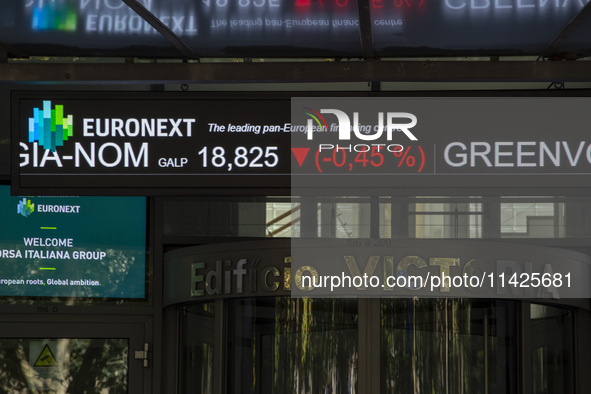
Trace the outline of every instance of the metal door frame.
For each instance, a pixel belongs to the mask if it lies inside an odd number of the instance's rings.
[[[5,315],[0,325],[0,338],[38,339],[67,338],[121,338],[128,339],[129,343],[128,378],[128,394],[142,394],[151,392],[152,359],[151,350],[151,318],[142,316],[95,316],[67,315],[45,316],[41,319],[33,315]],[[149,343],[148,352],[148,367],[144,367],[143,359],[134,359],[135,352],[144,350],[145,343]]]

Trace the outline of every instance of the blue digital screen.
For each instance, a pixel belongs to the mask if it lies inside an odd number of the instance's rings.
[[[9,186],[0,186],[0,296],[122,298],[144,299],[146,290],[146,199],[139,197],[45,197],[11,196]]]

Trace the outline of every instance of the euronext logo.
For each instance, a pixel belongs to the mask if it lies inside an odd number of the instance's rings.
[[[77,14],[75,9],[66,5],[60,4],[44,4],[41,0],[39,5],[35,5],[33,9],[31,28],[35,31],[48,31],[53,30],[75,32],[77,24]]]
[[[25,217],[27,217],[31,215],[35,210],[35,204],[33,204],[30,199],[29,201],[27,198],[23,198],[22,200],[18,202],[17,207],[17,213]]]
[[[51,105],[51,101],[44,99],[42,108],[34,108],[33,117],[29,119],[29,143],[39,142],[39,145],[48,150],[55,152],[57,146],[63,146],[64,141],[73,136],[73,115],[64,115],[63,109],[63,105],[56,105],[52,110]]]

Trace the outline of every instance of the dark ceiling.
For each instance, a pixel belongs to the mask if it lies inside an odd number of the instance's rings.
[[[591,7],[588,0],[3,0],[0,6],[0,80],[12,82],[41,80],[65,82],[94,81],[203,81],[208,82],[337,81],[520,81],[529,80],[552,81],[588,81],[591,77],[591,68],[585,58],[591,55]]]

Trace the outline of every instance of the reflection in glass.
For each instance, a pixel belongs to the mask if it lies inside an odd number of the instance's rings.
[[[387,202],[381,202],[379,206],[379,238],[392,238],[392,204]]]
[[[286,297],[276,298],[244,299],[231,301],[229,306],[227,366],[227,393],[303,394],[308,393],[357,393],[357,300],[327,299],[294,299]]]
[[[186,393],[213,394],[213,376],[215,340],[215,305],[212,303],[199,303],[183,308],[182,313],[183,322],[181,325],[183,331],[181,336],[183,343],[181,343],[181,369],[183,377],[181,379],[181,392]]]
[[[385,299],[381,301],[381,392],[391,394],[454,393],[484,394],[489,393],[518,393],[518,363],[517,310],[514,303],[498,301],[480,301],[464,299],[416,299]]]
[[[493,53],[497,55],[513,55],[517,52],[522,54],[535,53],[548,45],[577,14],[587,2],[583,1],[532,1],[450,0],[431,2],[417,0],[393,1],[373,0],[370,7],[374,49],[377,56],[385,57],[396,56],[432,56],[465,54],[475,51],[481,56]],[[560,53],[577,53],[580,47],[565,39],[564,42],[569,44],[570,52],[561,46]],[[574,29],[579,37],[585,36],[583,42],[588,43],[587,29]]]
[[[297,203],[283,202],[268,202],[266,205],[266,237],[299,237],[299,231],[300,213],[301,205]]]
[[[0,392],[13,394],[22,393],[52,393],[57,394],[78,393],[124,394],[128,392],[128,359],[129,347],[127,339],[107,339],[103,338],[79,339],[63,338],[59,339],[0,339]]]
[[[371,207],[370,203],[364,202],[348,202],[344,199],[335,204],[336,228],[336,238],[369,238],[370,232],[370,221],[371,215],[370,213]]]
[[[450,197],[417,197],[414,203],[409,204],[408,210],[410,215],[409,225],[410,229],[409,233],[411,238],[482,238],[482,205],[480,198],[474,197],[467,199],[458,201]],[[476,200],[474,203],[470,199]]]
[[[537,198],[529,198],[507,197],[501,204],[501,229],[502,237],[507,238],[525,237],[528,238],[553,238],[564,237],[564,231],[565,215],[564,203],[544,202]]]
[[[574,368],[573,361],[573,339],[572,335],[573,325],[572,311],[566,309],[536,304],[532,304],[530,309],[531,325],[531,352],[532,374],[532,390],[534,394],[574,393],[573,383],[574,379],[573,372]]]
[[[314,214],[310,210],[317,210],[317,235],[321,238],[369,238],[374,230],[382,238],[420,238],[424,239],[447,238],[463,239],[492,238],[567,238],[589,237],[591,233],[591,202],[588,197],[495,197],[473,196],[462,197],[446,196],[414,196],[380,197],[377,218],[371,219],[375,208],[371,199],[360,197],[323,197],[318,199],[318,203],[303,208],[299,197],[244,197],[164,197],[163,234],[168,237],[284,237],[299,238],[301,234],[301,217],[311,218]]]
[[[163,204],[164,213],[163,232],[164,236],[221,237],[280,237],[299,236],[299,204],[289,198],[279,197],[215,197],[167,197]]]
[[[276,57],[360,57],[361,45],[356,2],[347,0],[317,2],[313,1],[249,0],[232,1],[226,0],[137,0],[137,5],[142,7],[203,58],[214,57]],[[124,2],[117,0],[26,0],[0,2],[0,36],[10,44],[31,46],[32,55],[45,55],[58,51],[68,56],[80,55],[87,56],[109,56],[176,57],[181,56],[155,28]]]

